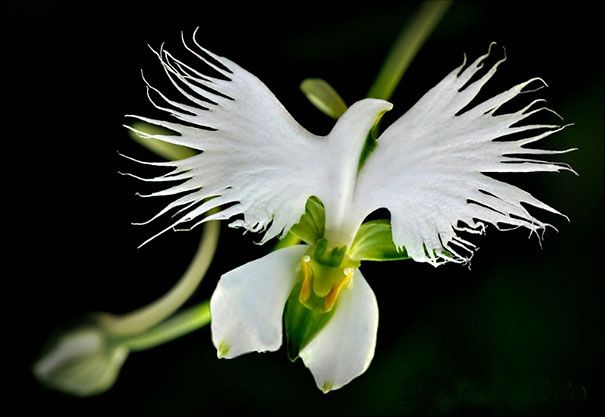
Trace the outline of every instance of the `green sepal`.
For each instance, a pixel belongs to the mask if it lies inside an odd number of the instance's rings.
[[[313,78],[308,78],[301,83],[300,88],[310,102],[318,109],[325,114],[334,119],[338,119],[347,109],[347,105],[333,87],[323,79]]]
[[[299,353],[328,322],[337,308],[334,308],[328,312],[323,312],[318,309],[309,309],[299,302],[299,296],[302,283],[298,283],[294,288],[291,293],[286,304],[284,318],[287,342],[287,350],[289,359],[293,362],[299,357]]]
[[[375,220],[364,223],[359,229],[348,254],[351,259],[359,261],[386,261],[410,259],[404,247],[398,250],[393,241],[390,220]]]
[[[301,239],[290,230],[287,234],[276,243],[273,248],[272,251],[277,251],[277,250],[296,245],[300,243]]]
[[[305,212],[301,217],[298,223],[291,228],[289,233],[292,233],[303,241],[308,244],[313,244],[318,240],[322,238],[324,234],[325,224],[325,210],[320,200],[316,197],[312,196],[306,202]]]

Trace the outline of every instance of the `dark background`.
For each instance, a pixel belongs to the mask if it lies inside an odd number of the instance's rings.
[[[199,25],[199,40],[210,49],[230,58],[260,77],[303,125],[315,133],[327,133],[332,122],[312,107],[297,88],[305,77],[321,77],[332,83],[349,104],[365,96],[393,39],[417,7],[417,3],[374,3],[327,8],[327,2],[246,6],[200,2],[117,5],[97,2],[68,4],[13,2],[0,4],[2,58],[6,223],[8,231],[3,293],[4,321],[3,408],[18,414],[148,414],[155,415],[228,413],[271,414],[595,414],[603,411],[603,86],[600,12],[588,4],[455,3],[413,63],[391,101],[396,105],[386,126],[462,60],[463,51],[476,58],[494,40],[507,47],[509,58],[485,93],[493,94],[536,75],[543,77],[551,86],[538,94],[575,126],[544,141],[544,146],[556,148],[579,147],[577,152],[561,157],[579,171],[579,178],[568,173],[524,175],[513,180],[570,217],[571,222],[539,212],[560,231],[548,230],[542,247],[524,231],[487,232],[470,269],[452,264],[438,268],[411,262],[363,265],[364,273],[378,297],[381,315],[376,355],[368,371],[345,388],[324,396],[301,363],[290,364],[283,350],[273,354],[253,354],[229,361],[217,361],[207,328],[159,348],[130,355],[113,390],[95,398],[77,399],[43,389],[28,371],[48,333],[66,321],[91,311],[127,312],[160,296],[176,281],[192,257],[200,232],[169,233],[139,251],[135,247],[161,225],[134,228],[129,222],[148,217],[166,202],[136,199],[133,192],[150,190],[149,186],[118,175],[116,171],[140,169],[118,157],[116,150],[151,161],[158,158],[131,142],[122,126],[125,113],[154,114],[146,99],[139,71],[142,67],[158,87],[170,91],[145,43],[158,47],[164,40],[178,55],[179,31],[191,32]],[[224,227],[218,254],[194,301],[208,298],[220,274],[266,253],[270,248],[253,245],[255,237]]]

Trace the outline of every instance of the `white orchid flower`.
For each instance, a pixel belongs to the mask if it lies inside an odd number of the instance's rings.
[[[147,83],[151,103],[180,122],[172,122],[140,116],[128,116],[175,132],[164,134],[137,133],[142,136],[199,150],[200,154],[183,160],[149,164],[173,170],[148,181],[178,183],[149,196],[178,196],[151,220],[177,209],[177,216],[164,231],[239,216],[229,225],[263,233],[262,244],[291,230],[307,244],[283,248],[222,275],[211,301],[212,338],[220,357],[231,358],[250,352],[276,351],[282,345],[282,319],[285,323],[291,357],[300,357],[311,371],[318,387],[325,392],[342,387],[367,369],[375,351],[379,308],[374,294],[359,269],[361,261],[410,258],[436,266],[446,262],[468,263],[476,247],[463,234],[482,234],[488,224],[500,229],[524,227],[537,234],[550,225],[535,218],[525,206],[532,206],[557,214],[561,213],[521,189],[486,175],[490,173],[573,170],[566,164],[539,160],[531,157],[569,152],[537,149],[528,146],[566,127],[546,124],[521,124],[526,118],[546,109],[540,99],[513,113],[496,113],[501,106],[544,81],[535,77],[478,104],[472,102],[505,58],[479,73],[493,48],[467,66],[466,59],[378,137],[371,150],[366,141],[381,115],[394,105],[379,99],[362,99],[348,108],[327,136],[315,136],[298,124],[262,81],[230,60],[206,50],[196,41],[194,32],[193,44],[182,41],[196,63],[187,64],[162,48],[156,54],[170,82],[183,97],[177,102]],[[390,212],[391,221],[363,222],[369,214],[384,207]]]

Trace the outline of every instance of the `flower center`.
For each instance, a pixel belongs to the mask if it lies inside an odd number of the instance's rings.
[[[309,309],[325,313],[331,311],[343,289],[350,283],[359,263],[352,260],[345,255],[345,248],[327,248],[327,243],[321,243],[311,247],[307,254],[301,258],[302,281],[299,293],[299,302]]]

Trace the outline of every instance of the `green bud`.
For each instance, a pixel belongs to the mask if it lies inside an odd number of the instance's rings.
[[[35,364],[33,370],[35,376],[48,387],[78,396],[88,396],[101,393],[111,388],[117,378],[121,367],[128,355],[129,351],[125,346],[114,341],[100,324],[98,320],[92,319],[85,323],[76,325],[56,335],[52,340],[46,352]]]
[[[308,78],[301,83],[300,88],[308,99],[315,107],[328,116],[334,119],[338,119],[347,109],[347,105],[333,87],[323,79],[313,78]]]

